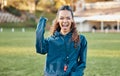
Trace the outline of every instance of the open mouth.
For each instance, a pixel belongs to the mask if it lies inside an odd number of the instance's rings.
[[[62,27],[68,27],[70,25],[62,25]]]
[[[62,27],[68,27],[70,25],[68,23],[64,23],[63,22]]]
[[[67,30],[69,25],[68,24],[64,25],[66,24],[62,25],[62,29],[65,30]]]

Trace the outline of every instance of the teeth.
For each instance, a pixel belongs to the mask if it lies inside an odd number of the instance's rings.
[[[63,27],[67,27],[69,25],[62,25]]]
[[[64,22],[66,23],[62,23],[63,28],[64,27],[67,27],[68,25],[68,23]]]
[[[68,24],[64,24],[61,26],[66,27],[68,26]]]

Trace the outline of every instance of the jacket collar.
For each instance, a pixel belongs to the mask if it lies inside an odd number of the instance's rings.
[[[72,34],[71,30],[68,34],[65,35],[62,35],[59,31],[55,31],[54,36],[71,36]]]

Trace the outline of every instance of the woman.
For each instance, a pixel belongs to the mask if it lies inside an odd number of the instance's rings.
[[[46,39],[44,39],[44,30],[46,23],[46,19],[42,17],[41,17],[36,30],[36,49],[37,53],[43,54],[47,54],[46,63],[45,71],[44,72],[44,76],[83,76],[84,70],[86,66],[86,59],[87,47],[87,43],[86,38],[82,35],[78,35],[75,25],[75,23],[73,17],[73,13],[70,7],[66,5],[64,6],[62,6],[58,11],[55,21],[54,20],[52,31],[52,35]]]

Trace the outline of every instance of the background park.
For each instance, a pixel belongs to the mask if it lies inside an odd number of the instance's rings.
[[[88,3],[105,2],[113,2],[120,3],[120,1],[118,0],[28,0],[1,0],[0,3],[0,54],[0,76],[43,76],[43,71],[45,63],[45,55],[41,55],[36,53],[35,46],[35,30],[40,16],[43,16],[48,18],[45,36],[46,37],[50,36],[50,32],[49,31],[52,24],[53,19],[55,18],[57,9],[62,5],[65,4],[71,5],[74,11],[78,9],[75,4],[80,2],[85,5]],[[114,24],[106,30],[106,27],[103,28],[99,27],[94,27],[94,31],[93,29],[83,31],[79,30],[80,34],[84,34],[86,37],[88,41],[88,46],[87,63],[87,67],[85,71],[85,76],[120,76],[120,33],[119,28],[120,30],[120,23],[119,25],[120,17],[117,24],[113,23],[116,21],[108,22],[112,20],[107,21],[107,23]],[[86,8],[80,4],[80,8],[79,8],[82,15],[86,17],[87,11],[91,16],[91,14],[95,14],[96,11],[101,12],[97,9],[95,10],[90,11],[86,10],[89,8]],[[112,8],[112,15],[115,14],[120,15],[120,11],[116,8],[120,8],[119,6],[114,8],[110,7],[108,12],[107,13],[107,14],[111,14],[110,8],[111,10]],[[92,22],[96,23],[101,21],[90,21],[92,20],[88,21],[83,22],[83,23],[87,22],[91,24],[91,22]],[[77,17],[81,17],[81,15],[76,14]],[[102,26],[97,23],[97,25],[94,26]],[[98,9],[101,10],[104,13],[103,9]],[[115,10],[113,12],[113,9],[117,9]],[[106,7],[105,10],[108,10]]]

